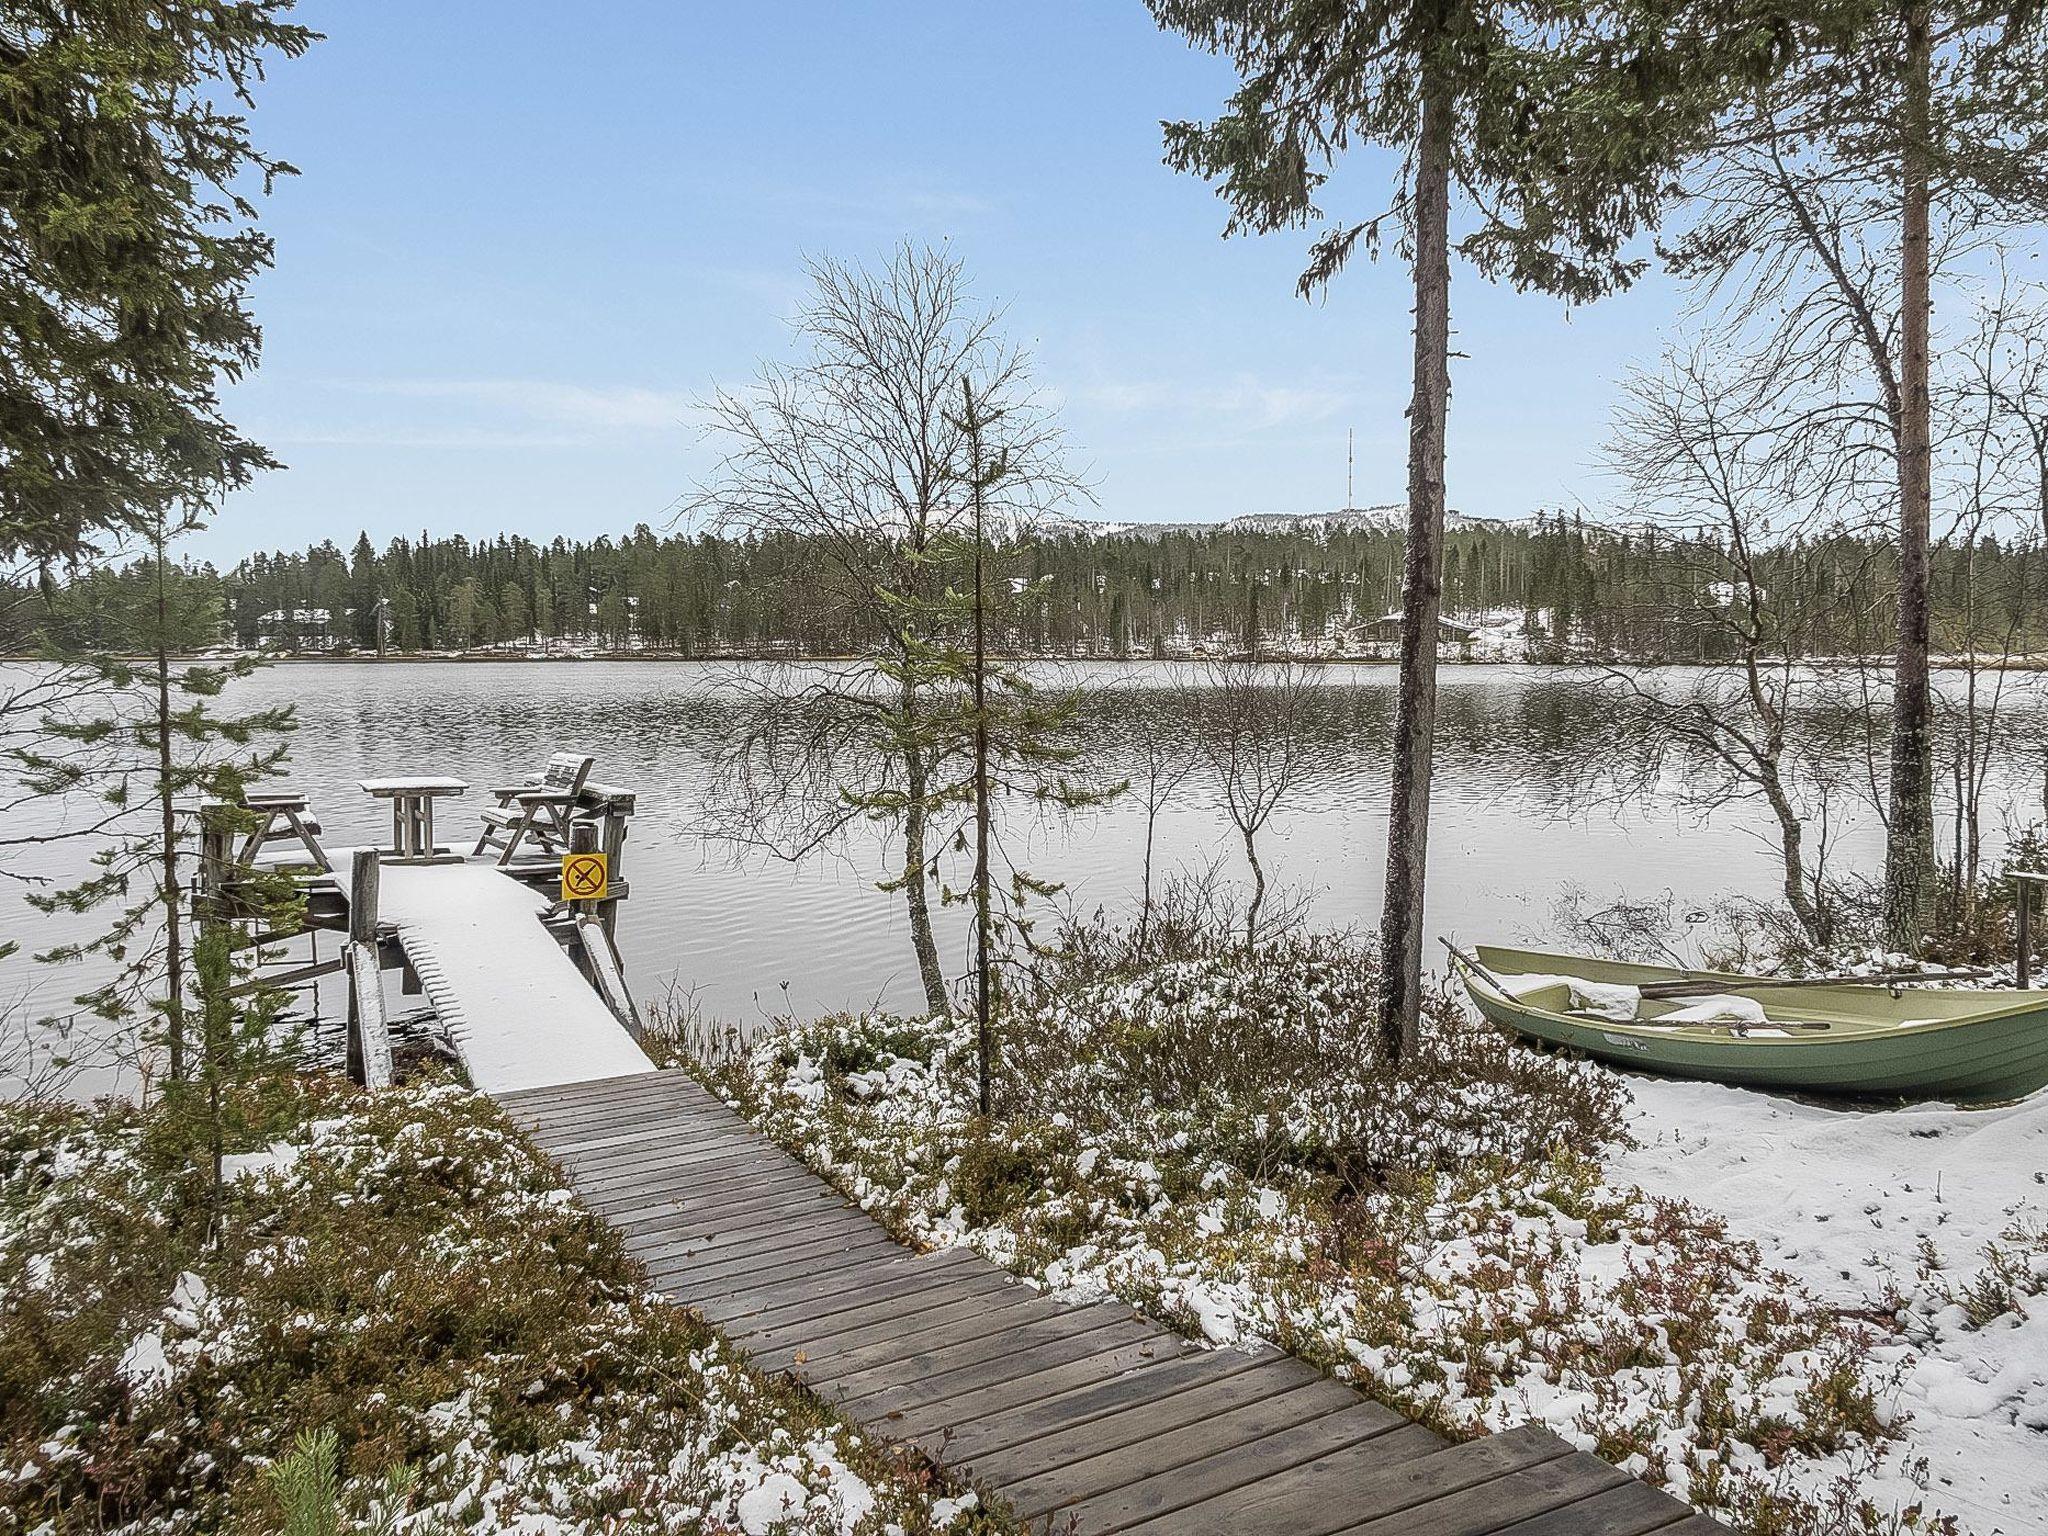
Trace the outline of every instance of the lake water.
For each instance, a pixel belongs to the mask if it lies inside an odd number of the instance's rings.
[[[431,772],[457,775],[478,788],[441,810],[443,836],[474,838],[482,786],[520,780],[552,751],[572,747],[597,755],[596,779],[639,792],[622,872],[632,885],[620,932],[631,978],[643,1001],[679,987],[711,1018],[741,1022],[869,1005],[914,1007],[920,995],[899,895],[879,893],[880,851],[869,837],[795,866],[705,841],[700,832],[710,748],[733,724],[729,663],[351,663],[282,663],[235,687],[231,707],[290,699],[301,720],[288,782],[310,795],[332,846],[388,838],[388,811],[356,789],[358,778]],[[1582,677],[1529,667],[1457,666],[1444,669],[1430,858],[1429,931],[1463,940],[1540,941],[1556,932],[1559,895],[1576,885],[1594,907],[1623,895],[1701,906],[1724,894],[1768,895],[1775,869],[1759,816],[1741,806],[1706,821],[1666,808],[1586,809],[1569,793],[1605,748],[1605,712]],[[1275,886],[1310,896],[1320,926],[1375,925],[1383,876],[1388,760],[1396,681],[1392,667],[1325,668],[1313,692],[1316,769],[1261,837],[1261,853]],[[1066,882],[1064,900],[1082,912],[1132,913],[1139,889],[1146,816],[1133,797],[1062,821],[1012,825],[1011,840],[1032,872]],[[1099,664],[1064,673],[1092,692],[1083,727],[1083,774],[1112,782],[1130,771],[1122,753],[1135,730],[1186,740],[1185,696],[1159,666]],[[1216,775],[1199,764],[1158,823],[1157,861],[1161,874],[1217,860],[1225,879],[1244,881],[1241,847],[1220,802]],[[2041,817],[2041,744],[2048,741],[2048,687],[2038,675],[2009,679],[2003,730],[2016,747],[1998,797],[2023,822]],[[79,988],[78,974],[26,967],[19,957],[0,967],[1,1002],[48,1011]],[[1874,869],[1882,844],[1875,815],[1836,808],[1835,860]],[[31,947],[51,942],[57,927],[3,892],[5,930]],[[956,907],[941,914],[944,962],[951,975],[966,971],[964,914]]]

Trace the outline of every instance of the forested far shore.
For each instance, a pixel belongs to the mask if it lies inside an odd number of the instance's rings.
[[[877,642],[863,604],[845,600],[806,538],[657,534],[643,523],[620,540],[396,538],[380,551],[363,535],[346,551],[329,540],[303,551],[253,555],[225,573],[199,563],[177,569],[196,627],[183,644],[326,654],[585,649],[684,656],[827,657],[866,653]],[[1542,512],[1526,523],[1472,523],[1446,532],[1445,614],[1475,631],[1463,647],[1482,660],[1552,660],[1581,655],[1681,662],[1729,659],[1749,623],[1765,625],[1803,658],[1882,655],[1892,638],[1896,550],[1883,538],[1846,530],[1739,552],[1705,532],[1613,527]],[[996,644],[1010,655],[1137,658],[1252,650],[1370,656],[1386,639],[1373,628],[1399,605],[1403,538],[1396,528],[1326,526],[1305,519],[1301,527],[1056,532],[1003,550],[997,563],[1014,596]],[[1935,651],[2013,661],[2048,653],[2048,614],[2040,547],[1986,536],[1940,542],[1933,551]],[[17,581],[0,604],[0,652],[121,651],[137,644],[155,618],[154,566],[105,562],[50,586]]]

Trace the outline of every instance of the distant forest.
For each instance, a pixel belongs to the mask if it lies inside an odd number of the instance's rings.
[[[621,540],[396,539],[379,551],[363,536],[347,551],[328,541],[301,553],[256,554],[228,572],[185,566],[180,581],[216,586],[220,633],[188,640],[293,650],[417,652],[531,647],[545,642],[698,656],[831,655],[858,652],[873,642],[822,583],[825,566],[799,541],[656,533],[643,525]],[[1360,627],[1398,606],[1403,537],[1391,528],[1304,526],[1294,529],[1177,526],[1157,533],[1068,531],[1002,552],[997,564],[1007,597],[1005,649],[1029,655],[1149,657],[1260,647],[1358,652]],[[1740,592],[1726,551],[1711,539],[1646,529],[1623,531],[1545,513],[1523,524],[1465,523],[1447,534],[1444,611],[1453,618],[1519,621],[1531,659],[1574,653],[1678,661],[1719,659],[1727,645],[1726,609]],[[1780,632],[1804,655],[1877,654],[1889,648],[1894,554],[1881,540],[1844,534],[1779,544],[1756,558],[1757,584]],[[1936,646],[1951,651],[2048,650],[2048,614],[2040,549],[1986,538],[1936,547]],[[35,648],[40,633],[74,649],[121,649],[150,586],[147,566],[103,566],[49,592],[21,586],[0,614],[0,645],[15,653]]]

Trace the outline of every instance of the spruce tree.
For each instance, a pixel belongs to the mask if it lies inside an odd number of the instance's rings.
[[[255,364],[260,335],[244,301],[252,278],[271,263],[271,240],[256,228],[251,191],[293,168],[255,147],[243,115],[269,56],[301,54],[314,34],[284,19],[291,0],[247,0],[228,6],[193,0],[0,0],[0,555],[44,563],[80,559],[105,534],[147,536],[153,520],[245,483],[272,459],[223,418],[215,390]]]
[[[1359,248],[1375,255],[1392,221],[1413,276],[1414,318],[1400,697],[1396,723],[1382,946],[1382,1046],[1397,1061],[1417,1036],[1445,506],[1446,421],[1450,387],[1450,281],[1453,250],[1486,276],[1585,303],[1627,285],[1645,265],[1625,254],[1629,238],[1654,221],[1678,165],[1725,102],[1726,83],[1776,66],[1780,42],[1769,27],[1703,31],[1694,11],[1626,1],[1582,7],[1541,0],[1147,0],[1158,21],[1232,61],[1242,79],[1224,114],[1210,123],[1172,122],[1164,128],[1168,164],[1216,181],[1232,212],[1225,232],[1268,232],[1322,220],[1315,198],[1339,159],[1355,144],[1380,145],[1401,157],[1391,214],[1325,225],[1298,285],[1305,298],[1323,287]],[[1453,200],[1470,213],[1472,229],[1452,244]]]
[[[175,1082],[190,1072],[188,1019],[194,927],[190,893],[198,814],[209,803],[234,807],[253,784],[278,771],[287,753],[282,738],[296,727],[292,705],[270,706],[236,716],[220,713],[214,703],[230,683],[255,669],[250,657],[212,663],[184,658],[217,645],[221,619],[215,590],[170,558],[171,541],[184,530],[159,517],[150,527],[149,585],[139,592],[126,632],[142,641],[140,662],[110,653],[69,660],[95,675],[101,710],[45,717],[42,742],[14,751],[14,766],[36,793],[83,796],[102,807],[111,838],[93,857],[91,874],[67,888],[29,894],[30,903],[46,913],[113,913],[107,928],[92,938],[54,946],[37,957],[50,964],[91,960],[108,968],[106,978],[75,1001],[108,1023],[143,1027],[142,1047],[162,1047],[168,1077]],[[293,894],[273,881],[250,880],[251,899],[269,918],[258,926],[282,928]],[[229,809],[227,832],[246,826],[247,816]]]

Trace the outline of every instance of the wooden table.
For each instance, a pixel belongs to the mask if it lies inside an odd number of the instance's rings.
[[[463,795],[469,787],[466,781],[443,776],[421,776],[361,780],[358,787],[373,797],[392,801],[393,835],[392,861],[400,863],[425,863],[460,860],[460,853],[441,851],[436,845],[434,829],[434,802],[438,797]]]

